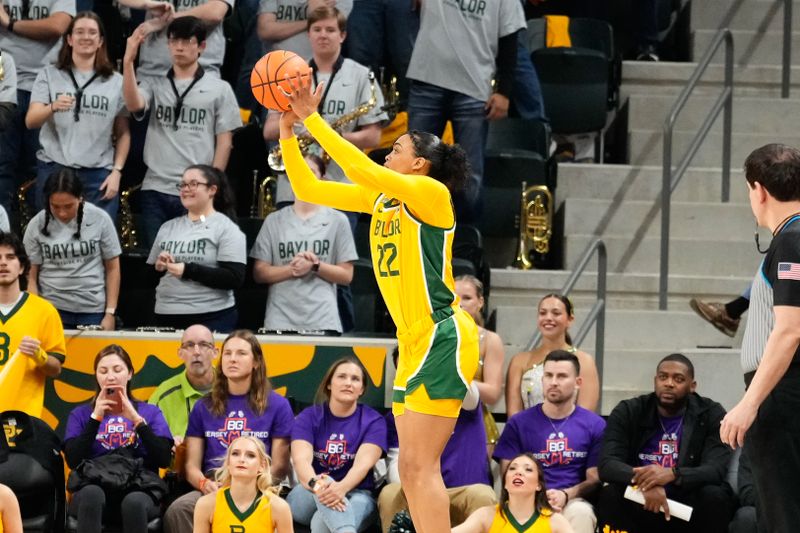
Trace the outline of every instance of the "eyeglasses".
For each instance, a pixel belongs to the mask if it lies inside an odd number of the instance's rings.
[[[209,342],[203,341],[196,343],[192,341],[188,341],[180,345],[181,350],[194,351],[196,347],[203,351],[209,351],[214,349],[214,344]]]
[[[186,189],[194,191],[201,185],[208,187],[210,185],[206,182],[199,182],[194,180],[189,182],[181,182],[176,185],[176,189],[179,191]]]

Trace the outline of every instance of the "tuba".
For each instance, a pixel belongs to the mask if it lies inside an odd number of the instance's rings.
[[[26,228],[32,217],[31,209],[28,203],[27,194],[30,188],[34,186],[36,182],[36,179],[31,179],[22,184],[17,190],[17,198],[19,207],[20,219],[20,235],[24,235]]]
[[[358,106],[348,113],[342,116],[330,123],[330,127],[339,133],[348,124],[357,120],[371,111],[375,106],[377,102],[375,76],[370,70],[369,77],[371,92],[369,100],[365,103]],[[268,154],[268,163],[271,168],[276,171],[281,172],[285,170],[280,145],[278,145]],[[310,133],[306,132],[296,136],[301,153],[305,156],[311,146],[316,143],[313,137]],[[327,154],[323,154],[323,159],[327,164],[328,160]]]
[[[550,239],[552,235],[553,221],[553,196],[546,185],[535,185],[528,187],[527,183],[523,181],[522,186],[519,226],[519,238],[517,255],[511,267],[526,270],[533,268],[533,264],[530,258],[531,250],[539,254],[548,254]]]
[[[254,197],[251,207],[251,215],[255,218],[265,218],[270,214],[276,210],[275,196],[277,185],[277,179],[273,176],[267,176],[258,186],[257,193]],[[257,174],[254,170],[254,186],[257,182]]]
[[[120,193],[119,221],[120,225],[120,242],[123,249],[127,251],[134,249],[137,245],[135,222],[130,202],[130,195],[141,187],[141,183],[125,190]]]

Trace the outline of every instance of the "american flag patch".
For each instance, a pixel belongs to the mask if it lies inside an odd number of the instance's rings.
[[[781,279],[800,280],[800,263],[780,262],[778,265],[777,274],[777,278]]]

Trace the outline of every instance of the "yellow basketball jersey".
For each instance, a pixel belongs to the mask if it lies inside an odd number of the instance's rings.
[[[41,348],[49,354],[64,362],[66,353],[65,342],[62,324],[57,311],[49,302],[38,296],[23,291],[20,301],[7,315],[0,314],[0,371],[5,365],[11,356],[17,349],[21,340],[25,336],[36,338],[41,342]]]
[[[550,512],[544,510],[540,513],[534,514],[529,521],[524,524],[519,524],[510,513],[503,513],[499,504],[498,504],[495,511],[495,515],[489,533],[551,533],[550,520]]]
[[[456,302],[452,269],[452,245],[455,227],[447,228],[437,228],[417,219],[401,201],[380,194],[376,201],[372,213],[370,239],[373,267],[379,288],[389,311],[399,331],[404,331],[420,319],[430,316],[434,311],[451,306]],[[452,207],[443,205],[444,210]]]
[[[212,526],[212,533],[273,533],[273,521],[271,515],[271,508],[270,499],[266,494],[257,498],[248,509],[243,512],[238,509],[230,495],[230,488],[226,487],[217,491]]]

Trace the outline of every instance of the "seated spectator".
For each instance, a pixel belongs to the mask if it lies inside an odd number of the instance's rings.
[[[136,465],[117,461],[105,463],[100,460],[103,456],[122,458],[127,456],[115,452],[124,447],[128,455],[141,460],[141,466],[150,473],[146,476],[132,470],[128,474],[150,484],[160,482],[157,469],[167,467],[171,460],[172,436],[161,412],[156,406],[139,401],[132,396],[130,383],[134,373],[133,365],[127,352],[120,346],[112,344],[102,349],[94,359],[95,393],[91,402],[77,407],[70,413],[64,437],[64,454],[68,465],[72,470],[67,487],[73,492],[68,514],[77,517],[77,531],[91,533],[102,531],[104,519],[119,516],[124,531],[146,531],[148,522],[160,514],[159,501],[165,490],[139,488],[139,484],[133,483],[134,488],[111,489],[99,484],[96,479],[84,475],[86,462],[91,460],[99,469],[103,463],[116,469]]]
[[[19,504],[13,491],[8,487],[4,485],[0,485],[0,530],[4,533],[23,533],[21,516]]]
[[[39,129],[28,130],[25,125],[25,116],[28,110],[34,81],[40,71],[48,62],[48,54],[65,32],[75,12],[75,0],[47,0],[17,1],[5,0],[0,11],[0,51],[13,57],[17,74],[16,100],[17,106],[6,128],[0,131],[0,203],[9,212],[16,199],[16,188],[31,176],[36,174],[36,153],[39,148]]]
[[[481,401],[487,441],[487,450],[490,458],[499,435],[497,425],[489,408],[499,400],[503,391],[503,367],[505,359],[505,354],[502,340],[498,334],[483,327],[484,288],[482,282],[474,276],[464,275],[455,279],[455,291],[460,299],[460,306],[472,316],[478,326],[480,357],[478,372],[473,380],[478,389]]]
[[[99,325],[105,330],[115,330],[115,316],[120,287],[120,262],[121,248],[114,223],[106,212],[92,204],[84,201],[82,183],[74,169],[61,167],[48,177],[44,187],[45,208],[32,218],[25,231],[24,244],[31,261],[29,279],[29,292],[41,295],[57,307],[64,328],[74,329],[79,325]]]
[[[751,447],[747,443],[741,450],[738,461],[737,478],[737,492],[739,508],[737,509],[729,526],[728,533],[752,533],[758,531],[756,508],[757,495],[749,457],[746,455]]]
[[[693,363],[682,354],[670,354],[660,361],[654,381],[655,392],[619,402],[608,418],[599,467],[600,479],[607,484],[602,488],[598,504],[599,527],[632,532],[670,532],[687,530],[708,533],[727,532],[732,512],[732,493],[724,478],[732,451],[720,441],[720,423],[726,412],[720,404],[697,394]],[[690,523],[675,519],[669,520],[667,497],[694,507]],[[623,494],[627,485],[637,485],[645,499],[644,506],[624,498]]]
[[[504,480],[500,503],[495,506],[482,507],[470,515],[464,523],[452,529],[452,533],[490,533],[535,532],[572,533],[572,529],[564,517],[551,509],[548,502],[546,484],[541,466],[531,454],[522,454],[512,459],[504,473]]]
[[[39,138],[42,148],[37,152],[38,164],[35,201],[36,210],[42,209],[45,182],[52,173],[68,167],[75,171],[83,184],[87,200],[103,209],[115,220],[118,208],[121,175],[130,147],[130,135],[127,112],[122,94],[122,76],[115,71],[106,51],[105,30],[100,19],[94,12],[80,12],[71,22],[64,36],[56,64],[46,66],[39,73],[34,84],[30,104],[25,121],[28,128],[41,128]]]
[[[184,370],[160,384],[151,395],[149,402],[160,408],[168,424],[176,446],[182,445],[186,432],[190,413],[198,399],[210,392],[213,384],[214,370],[212,364],[218,353],[215,346],[212,332],[205,326],[199,324],[191,326],[184,330],[177,356],[184,362]]]
[[[506,410],[509,417],[524,409],[527,409],[544,401],[544,392],[542,388],[543,363],[546,355],[555,350],[565,350],[576,355],[580,364],[581,374],[581,384],[578,390],[577,404],[591,411],[597,411],[600,388],[596,365],[593,357],[573,346],[568,330],[574,321],[574,309],[571,301],[565,296],[557,294],[548,294],[541,299],[538,305],[538,329],[542,336],[542,343],[533,350],[516,354],[509,364],[506,382]]]
[[[4,51],[0,51],[0,68],[2,68],[2,76],[0,76],[0,133],[11,125],[16,112],[17,104],[17,80],[15,63],[10,53]],[[1,203],[0,207],[3,207]]]
[[[314,332],[320,334],[341,334],[343,330],[337,307],[336,285],[349,285],[353,276],[353,262],[358,256],[346,216],[337,210],[296,199],[292,205],[271,213],[264,221],[250,254],[255,260],[253,275],[256,282],[269,284],[264,326],[268,331],[295,332]],[[321,179],[324,174],[324,164],[318,156],[308,155],[306,159],[315,175]]]
[[[187,480],[195,490],[175,500],[165,512],[165,533],[191,533],[193,529],[193,516],[195,505],[202,495],[216,492],[219,487],[214,477],[215,470],[221,465],[230,443],[237,436],[253,436],[264,442],[267,453],[271,458],[270,474],[273,482],[280,483],[290,471],[289,455],[293,416],[288,400],[273,391],[266,376],[266,366],[260,343],[253,333],[247,330],[237,330],[228,335],[222,345],[220,362],[215,371],[215,380],[210,394],[197,402],[191,412],[185,438],[186,448],[185,474]]]
[[[481,409],[475,408],[469,410],[462,408],[452,434],[442,454],[441,461],[442,475],[449,499],[449,515],[452,524],[460,524],[472,513],[481,507],[496,504],[496,496],[491,484],[490,467],[486,450],[486,437]],[[408,505],[400,483],[398,468],[399,444],[393,415],[390,411],[386,416],[388,431],[388,447],[387,462],[389,483],[381,490],[378,500],[378,505],[383,532],[388,533],[397,513],[408,509]]]
[[[270,462],[264,443],[254,436],[242,436],[234,439],[228,449],[222,466],[215,475],[215,481],[222,488],[215,493],[205,495],[198,500],[194,516],[194,533],[209,533],[221,531],[244,532],[248,530],[266,533],[294,533],[290,506],[275,493],[270,473]]]
[[[365,529],[377,519],[373,468],[385,452],[387,445],[387,432],[385,420],[378,412],[358,401],[367,388],[367,373],[360,361],[353,357],[345,357],[335,362],[325,374],[317,391],[317,400],[323,402],[305,409],[296,418],[292,432],[291,452],[298,483],[287,496],[294,520],[303,525],[310,526],[311,533],[356,533]]]
[[[546,356],[544,364],[543,383],[545,398],[543,403],[520,412],[511,417],[505,427],[495,450],[495,458],[501,461],[501,470],[505,470],[510,459],[524,453],[531,453],[543,467],[548,488],[547,495],[550,505],[554,510],[562,513],[576,533],[594,533],[596,525],[596,517],[591,504],[587,501],[600,486],[597,468],[605,424],[601,416],[574,404],[574,394],[581,381],[579,360],[575,354],[562,350],[555,350]]]
[[[151,111],[144,149],[144,160],[148,168],[140,195],[143,231],[143,245],[150,248],[162,223],[186,213],[176,189],[186,168],[198,164],[209,165],[221,171],[226,168],[232,144],[232,131],[242,125],[236,100],[229,84],[212,75],[207,75],[198,61],[206,43],[206,27],[202,21],[192,16],[178,17],[169,25],[167,32],[172,64],[168,72],[143,78],[138,85],[134,65],[137,53],[147,34],[145,27],[139,26],[128,39],[123,64],[123,93],[127,107],[136,120],[142,120],[147,112]]]
[[[186,169],[176,188],[180,191],[180,200],[188,214],[165,222],[158,231],[147,261],[163,274],[156,290],[155,309],[155,324],[183,329],[195,324],[202,324],[212,330],[227,332],[236,328],[238,317],[233,291],[243,284],[246,267],[246,243],[244,234],[235,223],[235,205],[227,178],[222,171],[207,165],[194,165]]]

